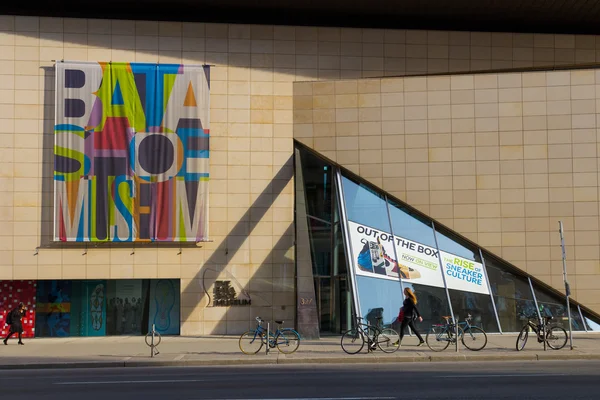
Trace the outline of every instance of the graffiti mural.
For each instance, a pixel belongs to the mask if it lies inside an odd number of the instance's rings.
[[[207,67],[167,64],[121,63],[65,63],[56,64],[56,106],[54,182],[55,186],[55,240],[83,242],[182,241],[203,241],[208,239],[209,121],[209,72]]]

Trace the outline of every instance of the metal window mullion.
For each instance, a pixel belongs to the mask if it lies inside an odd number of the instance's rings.
[[[582,321],[583,325],[585,331],[588,332],[588,328],[587,323],[584,318],[579,304],[577,306],[580,317]]]
[[[362,315],[360,308],[357,285],[354,266],[353,250],[350,235],[346,210],[345,199],[342,182],[342,176],[339,167],[335,167],[336,185],[336,192],[340,216],[340,225],[342,228],[342,232],[346,247],[345,245],[348,272],[352,283],[353,301],[357,317]]]
[[[404,289],[403,286],[402,277],[399,264],[399,261],[396,248],[395,241],[395,234],[393,229],[389,203],[387,195],[383,195],[386,203],[386,207],[388,218],[390,228],[390,232],[392,236],[393,241],[392,243],[393,251],[396,262],[398,266],[398,269],[399,281],[402,294]]]
[[[433,221],[431,221],[431,225],[433,230],[434,238],[435,243],[438,254],[438,260],[443,281],[449,307],[453,323],[457,326],[458,321],[456,321],[452,306],[448,288],[444,273],[443,265],[441,257],[441,252],[438,243],[436,232],[435,225]]]
[[[539,321],[542,321],[542,317],[541,314],[535,293],[530,277],[527,277],[528,280],[530,288],[533,298],[536,307],[536,311],[538,315]]]
[[[481,248],[479,248],[479,252],[482,263],[485,276],[487,283],[488,288],[490,297],[494,311],[499,331],[501,334],[503,333],[499,318],[499,316],[493,295],[493,294],[486,267],[485,262]]]
[[[398,267],[399,282],[401,291],[401,299],[404,295],[404,289],[402,280],[402,276],[400,268],[399,259],[397,254],[395,236],[393,228],[392,223],[390,208],[387,195],[384,195],[386,205],[386,209],[388,217],[390,232],[392,236],[392,244],[394,256]],[[413,334],[409,326],[409,331],[411,335]],[[402,334],[402,332],[399,333]]]

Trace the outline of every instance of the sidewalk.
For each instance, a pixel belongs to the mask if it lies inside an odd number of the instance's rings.
[[[164,337],[158,349],[161,353],[152,359],[143,337],[119,337],[51,339],[25,339],[26,346],[18,346],[16,340],[10,340],[8,346],[0,345],[0,369],[77,368],[162,366],[234,365],[251,364],[288,364],[317,363],[322,364],[359,363],[422,362],[455,361],[520,361],[586,359],[600,360],[600,334],[574,333],[574,350],[569,350],[569,343],[560,351],[548,349],[545,353],[542,346],[531,335],[524,351],[519,352],[515,350],[516,335],[488,335],[488,343],[485,349],[479,352],[470,351],[460,344],[458,354],[452,345],[443,352],[433,352],[426,346],[416,347],[417,341],[416,337],[406,337],[402,347],[395,354],[385,354],[378,350],[367,355],[365,348],[360,354],[352,355],[345,354],[340,346],[340,337],[329,337],[313,341],[302,341],[297,352],[290,355],[283,355],[273,348],[267,356],[264,346],[260,353],[252,356],[242,354],[238,347],[238,337],[229,336],[193,337]]]

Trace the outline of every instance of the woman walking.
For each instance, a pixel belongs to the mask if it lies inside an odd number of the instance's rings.
[[[422,322],[423,320],[416,306],[417,302],[417,299],[414,293],[411,289],[407,287],[404,290],[405,299],[403,303],[404,318],[401,323],[400,332],[400,341],[399,346],[401,344],[406,326],[408,325],[418,338],[420,342],[417,346],[421,346],[424,344],[424,340],[415,327],[414,320],[418,318],[419,322]]]
[[[22,335],[23,329],[21,320],[25,315],[27,310],[24,304],[22,302],[18,304],[18,308],[10,311],[7,320],[10,326],[9,332],[7,336],[3,341],[6,346],[8,340],[13,334],[17,333],[19,338],[18,345],[25,345],[22,341]]]

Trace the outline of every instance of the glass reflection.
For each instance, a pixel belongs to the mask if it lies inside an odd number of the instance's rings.
[[[559,296],[549,292],[534,284],[534,290],[539,309],[542,316],[552,317],[555,324],[562,326],[565,330],[569,331],[568,314],[566,304],[566,297],[562,298]],[[571,313],[572,329],[575,331],[581,331],[586,330],[577,309],[571,305]]]
[[[435,248],[435,242],[433,234],[433,230],[431,226],[431,222],[422,219],[407,208],[389,199],[390,218],[391,217],[393,231],[395,236],[398,236],[407,239],[409,239]]]
[[[479,250],[467,243],[457,235],[442,227],[436,226],[436,233],[439,249],[445,252],[478,262],[481,262],[481,258],[479,254]]]
[[[311,250],[312,254],[313,272],[316,276],[329,276],[331,273],[331,224],[308,217]]]
[[[302,172],[304,181],[307,212],[310,215],[326,221],[331,221],[332,197],[332,168],[319,158],[307,151],[301,151],[301,158]]]
[[[347,214],[349,220],[390,233],[389,221],[386,204],[383,197],[365,185],[357,183],[345,177],[342,177],[343,191]]]
[[[399,281],[361,276],[356,276],[359,300],[362,315],[370,324],[377,325],[377,317],[383,317],[383,323],[386,327],[396,322],[396,320],[403,302],[403,297]]]
[[[447,296],[444,288],[413,284],[404,281],[402,286],[411,288],[414,292],[418,300],[417,307],[420,313],[423,318],[423,322],[416,326],[422,334],[426,334],[431,324],[437,324],[443,322],[442,316],[446,316],[450,315],[450,308],[447,300]]]
[[[590,331],[596,332],[600,331],[600,320],[597,318],[587,313],[582,311],[583,317],[584,317],[587,328]]]
[[[536,310],[535,305],[527,277],[522,276],[511,273],[501,266],[491,257],[485,256],[486,267],[490,285],[497,309],[500,322],[503,332],[519,332],[526,322],[523,315],[536,315]]]
[[[499,332],[498,326],[492,302],[490,296],[488,295],[449,289],[453,313],[458,316],[459,321],[464,321],[470,313],[472,317],[470,323],[483,329],[487,332]]]

